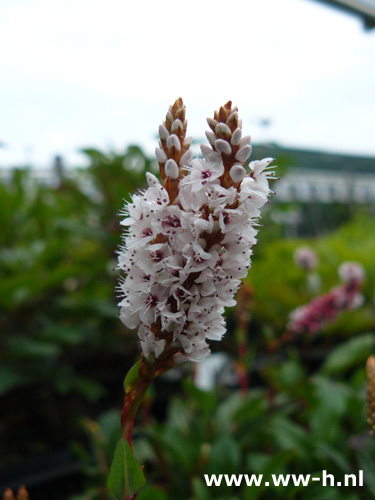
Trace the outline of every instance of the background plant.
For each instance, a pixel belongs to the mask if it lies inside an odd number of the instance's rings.
[[[44,184],[36,180],[31,169],[18,169],[0,182],[1,209],[0,260],[1,273],[0,288],[0,384],[2,416],[0,430],[0,466],[18,464],[26,458],[36,457],[74,442],[90,452],[80,456],[84,464],[91,464],[90,476],[84,475],[80,486],[70,487],[86,496],[102,484],[103,472],[96,466],[95,450],[80,422],[89,415],[93,421],[105,411],[121,407],[122,395],[121,377],[132,362],[137,351],[136,341],[118,321],[113,290],[116,282],[114,249],[119,240],[118,211],[123,204],[122,197],[144,181],[145,170],[154,170],[154,163],[136,146],[121,153],[87,150],[89,168],[65,174],[53,184]],[[360,209],[338,230],[327,232],[322,225],[319,238],[285,238],[283,227],[270,220],[269,209],[253,260],[252,272],[247,282],[256,291],[251,298],[250,321],[247,332],[249,355],[250,404],[243,403],[244,414],[258,411],[258,423],[276,420],[276,410],[285,425],[292,434],[296,428],[309,436],[314,456],[308,459],[318,472],[327,463],[327,470],[336,470],[326,451],[314,448],[319,436],[312,415],[324,415],[327,410],[319,410],[318,386],[325,383],[326,405],[337,386],[344,395],[337,403],[337,429],[328,443],[353,471],[366,462],[373,471],[371,444],[367,439],[364,405],[364,361],[373,350],[375,269],[373,259],[375,221]],[[293,251],[302,244],[309,244],[319,256],[317,271],[322,279],[322,294],[337,284],[337,268],[344,260],[356,260],[364,266],[367,276],[364,286],[365,303],[359,310],[345,313],[313,338],[301,337],[295,345],[283,348],[272,357],[267,350],[268,343],[283,334],[290,311],[310,300],[304,273],[293,265]],[[146,438],[136,441],[136,451],[146,464],[146,471],[158,486],[141,494],[164,498],[178,487],[173,478],[166,480],[151,430],[165,436],[173,414],[187,412],[184,434],[197,442],[195,456],[200,455],[203,441],[189,434],[190,423],[199,429],[210,419],[203,405],[212,400],[211,445],[221,434],[215,421],[226,397],[233,403],[237,396],[235,387],[218,389],[209,394],[203,393],[199,404],[188,391],[169,379],[162,379],[152,406],[145,409],[144,417],[155,419]],[[262,456],[280,452],[280,445],[272,441],[266,429],[246,439],[258,447]],[[229,333],[220,348],[236,359],[237,349],[233,334],[237,321],[231,309],[227,311]],[[192,498],[205,494],[195,474],[195,483],[186,478],[182,481]],[[257,470],[246,466],[247,453],[236,430],[233,435],[245,471]],[[340,490],[339,495],[370,495],[371,472],[365,470],[366,493]],[[297,473],[307,469],[294,458],[280,468]],[[51,499],[51,490],[36,498],[28,486],[32,500]],[[246,492],[222,491],[221,496],[238,497]],[[293,446],[299,457],[304,441],[295,440]],[[184,400],[174,400],[173,394],[185,390]],[[67,496],[59,489],[52,494],[65,500]],[[272,210],[288,210],[288,205],[278,204]],[[185,475],[177,460],[178,477]],[[174,454],[166,447],[167,461]],[[274,401],[287,401],[285,409]],[[214,490],[205,488],[206,494],[217,495]],[[325,379],[314,384],[315,376]],[[329,495],[329,489],[318,493]],[[305,490],[295,495],[307,495]]]

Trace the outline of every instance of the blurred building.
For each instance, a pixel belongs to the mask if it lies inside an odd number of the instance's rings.
[[[251,160],[269,157],[275,158],[278,168],[276,173],[281,179],[272,185],[277,194],[274,201],[285,202],[359,204],[375,205],[375,157],[366,157],[345,155],[281,147],[273,144],[254,145]],[[74,177],[76,169],[64,166],[64,161],[62,157],[56,156],[49,169],[34,166],[30,168],[33,174],[41,183],[54,187],[58,187],[62,177]],[[0,178],[6,181],[11,177],[12,168],[0,168]]]
[[[273,186],[277,193],[276,200],[287,202],[292,201],[305,202],[357,204],[375,204],[375,157],[361,157],[279,147],[275,145],[259,145],[253,147],[252,158],[274,157],[280,166],[279,176],[282,178]]]

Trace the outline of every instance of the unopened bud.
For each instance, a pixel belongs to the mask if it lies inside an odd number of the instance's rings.
[[[220,153],[225,153],[223,154],[229,155],[232,153],[232,149],[230,145],[227,141],[221,139],[217,139],[215,142],[215,146],[216,150]]]
[[[215,129],[215,133],[218,138],[229,140],[232,135],[231,128],[230,130],[229,126],[223,123],[218,123]]]
[[[167,112],[165,124],[167,128],[170,128],[174,120],[173,116],[171,111],[170,110]]]
[[[238,126],[238,112],[232,112],[228,118],[226,122],[226,123],[230,128],[231,130],[235,130]]]
[[[160,163],[164,164],[167,160],[168,159],[167,156],[163,150],[157,147],[155,149],[156,160],[157,158],[158,163]]]
[[[226,121],[228,117],[228,112],[226,108],[222,106],[219,110],[219,121],[223,122],[227,122]]]
[[[207,131],[206,130],[205,134],[208,140],[212,147],[213,146],[215,145],[216,137],[214,133]]]
[[[183,129],[183,125],[180,119],[176,119],[172,124],[171,130],[172,132],[176,132]]]
[[[213,132],[215,132],[216,125],[219,123],[214,119],[210,118],[207,118],[207,122]]]
[[[235,159],[240,162],[242,163],[246,161],[250,156],[252,151],[252,147],[249,145],[247,145],[238,150],[238,151],[235,156]]]
[[[169,134],[169,133],[166,127],[162,124],[160,124],[159,127],[159,136],[162,140],[166,140],[168,138]]]
[[[166,163],[165,164],[164,169],[166,176],[171,178],[172,179],[177,179],[179,175],[179,169],[177,163],[172,159],[168,159]]]
[[[233,166],[230,171],[230,176],[233,182],[236,183],[241,182],[245,176],[246,172],[245,168],[240,164],[237,164]]]
[[[169,149],[170,149],[173,147],[175,147],[179,152],[181,148],[181,145],[177,135],[173,134],[168,137],[166,142],[168,150]]]
[[[242,131],[241,128],[238,128],[233,132],[231,140],[231,144],[235,146],[239,146],[241,139],[242,135]]]

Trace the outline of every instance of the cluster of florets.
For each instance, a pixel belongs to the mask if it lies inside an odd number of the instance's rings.
[[[126,204],[122,224],[128,228],[124,238],[124,245],[119,254],[119,268],[126,274],[119,286],[124,297],[120,303],[120,318],[129,329],[138,327],[142,354],[147,357],[173,356],[176,361],[203,360],[210,353],[207,340],[220,340],[226,331],[223,315],[225,306],[236,305],[234,297],[250,266],[252,247],[256,242],[257,224],[262,206],[266,203],[269,193],[268,178],[274,174],[266,170],[272,159],[252,162],[246,171],[245,163],[251,154],[250,137],[242,138],[241,124],[236,110],[228,103],[215,114],[215,120],[208,120],[213,132],[207,132],[212,148],[201,146],[203,157],[193,159],[187,148],[191,141],[185,138],[186,124],[182,100],[178,100],[168,113],[165,122],[159,127],[160,141],[156,153],[160,168],[162,183],[151,173],[147,173],[148,189],[133,196],[132,201]]]
[[[316,253],[310,248],[306,246],[298,247],[294,253],[294,261],[297,266],[307,272],[312,271],[316,266],[318,261]]]
[[[363,303],[363,297],[361,293],[361,288],[365,275],[363,267],[359,263],[353,262],[344,262],[337,271],[342,282],[340,286],[334,288],[328,293],[317,297],[307,304],[294,310],[291,314],[288,326],[288,330],[293,333],[314,333],[320,330],[328,323],[334,320],[339,314],[345,310],[356,309]]]

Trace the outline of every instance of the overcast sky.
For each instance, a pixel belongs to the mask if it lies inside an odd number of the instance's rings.
[[[230,0],[190,0],[184,4],[176,1],[94,0],[0,0],[0,141],[5,145],[0,150],[0,166],[28,161],[38,166],[47,166],[55,154],[63,154],[68,164],[83,163],[76,151],[85,146],[120,149],[130,143],[138,143],[152,153],[156,142],[155,133],[169,106],[177,97],[182,96],[187,107],[188,134],[204,139],[205,119],[229,99],[239,107],[246,134],[251,134],[254,142],[273,141],[280,145],[375,156],[375,30],[364,31],[361,19],[312,0]],[[269,119],[269,126],[261,125]]]

